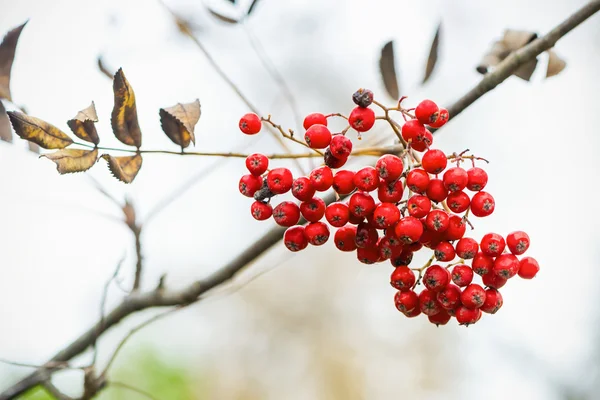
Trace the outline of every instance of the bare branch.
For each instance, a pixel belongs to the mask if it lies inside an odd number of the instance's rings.
[[[109,383],[108,381],[108,386],[117,387],[119,387],[139,394],[148,398],[148,399],[155,400],[160,400],[148,392],[125,383],[121,382],[110,381]]]

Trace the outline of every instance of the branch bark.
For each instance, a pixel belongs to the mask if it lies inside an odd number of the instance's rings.
[[[96,336],[116,325],[128,316],[138,311],[154,307],[180,306],[189,304],[199,300],[203,294],[231,279],[247,265],[257,259],[280,240],[286,228],[274,227],[260,238],[251,246],[227,264],[204,279],[196,281],[180,290],[165,290],[161,288],[145,292],[134,292],[128,296],[101,321],[96,324],[52,358],[49,362],[56,363],[65,362],[84,352],[94,341]],[[509,56],[491,72],[485,75],[482,81],[449,108],[450,118],[454,118],[481,97],[504,81],[520,66],[532,60],[544,51],[554,46],[557,41],[588,18],[600,10],[600,0],[596,0],[588,3],[544,36],[537,39]],[[10,400],[48,379],[52,373],[52,369],[42,368],[34,372],[0,394],[0,400]],[[333,195],[326,198],[327,203],[335,201]]]

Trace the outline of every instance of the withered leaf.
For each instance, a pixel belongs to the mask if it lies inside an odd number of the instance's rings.
[[[504,32],[503,38],[493,43],[490,49],[486,53],[477,67],[477,71],[482,74],[486,74],[489,70],[489,68],[497,65],[501,62],[513,52],[528,44],[537,38],[537,34],[533,32],[508,29]],[[513,74],[522,79],[529,81],[537,65],[537,59],[530,62],[519,67]]]
[[[107,161],[109,169],[115,178],[125,183],[130,183],[134,180],[142,165],[142,156],[139,154],[132,156],[114,157],[108,154],[103,154],[101,157]]]
[[[548,78],[557,75],[564,70],[566,66],[566,62],[561,58],[552,50],[548,50],[548,54],[549,56],[547,69],[546,76]]]
[[[395,67],[395,59],[393,45],[393,41],[389,41],[382,47],[379,63],[380,70],[384,85],[387,92],[393,99],[399,99],[399,90]]]
[[[114,106],[111,117],[111,123],[114,134],[123,144],[140,147],[142,143],[142,136],[138,121],[137,115],[135,95],[121,68],[115,74],[113,83],[114,101]]]
[[[159,110],[161,125],[163,130],[172,141],[184,148],[188,147],[191,142],[195,144],[195,137],[194,132],[195,126],[199,120],[201,115],[201,105],[197,98],[194,102],[185,104],[178,103],[175,106]]]
[[[35,143],[29,141],[27,142],[29,151],[34,152],[32,153],[39,154],[40,152],[40,146]]]
[[[254,11],[257,4],[258,4],[258,0],[253,0],[249,8],[248,7],[247,15],[249,15]]]
[[[432,73],[435,68],[438,58],[438,51],[440,38],[441,26],[441,22],[437,28],[434,38],[431,45],[429,54],[426,65],[424,77],[422,83],[425,83],[430,77]]]
[[[212,16],[225,23],[232,24],[236,24],[240,21],[239,20],[231,17],[226,16],[213,10],[209,8],[207,8],[209,12]]]
[[[10,122],[4,106],[0,100],[0,139],[8,142],[12,142],[12,131]]]
[[[105,64],[102,55],[99,55],[97,59],[97,65],[101,73],[103,74],[110,79],[113,79],[114,74],[112,74],[107,66]]]
[[[527,63],[520,66],[513,74],[514,75],[524,80],[529,81],[534,72],[538,62],[537,58]]]
[[[0,45],[0,98],[4,98],[12,101],[10,90],[10,78],[12,65],[14,60],[15,52],[19,37],[23,29],[28,21],[8,32]]]
[[[94,150],[71,149],[67,149],[59,150],[53,153],[40,156],[45,157],[56,163],[57,169],[60,174],[72,173],[85,171],[89,169],[96,163],[98,156],[98,149],[92,149]]]
[[[507,29],[504,33],[502,41],[506,47],[509,51],[513,51],[521,48],[537,38],[537,34],[533,32],[517,30]]]
[[[48,149],[61,149],[66,147],[73,142],[71,138],[63,132],[54,126],[40,119],[18,112],[8,112],[11,123],[17,135],[24,139],[37,144],[42,147]]]
[[[94,102],[92,102],[86,109],[79,111],[75,117],[67,122],[68,125],[72,132],[79,138],[97,145],[99,143],[99,139],[94,122],[95,124],[98,120]]]

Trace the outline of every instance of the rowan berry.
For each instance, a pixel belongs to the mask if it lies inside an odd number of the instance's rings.
[[[259,201],[255,201],[251,206],[251,213],[253,217],[257,220],[261,221],[269,219],[272,216],[273,212],[272,206],[270,204]]]
[[[489,273],[482,276],[482,281],[485,286],[497,289],[499,289],[505,285],[507,281],[508,280],[497,275],[492,272]]]
[[[486,192],[481,191],[476,193],[471,200],[471,210],[472,214],[478,217],[483,217],[488,216],[493,213],[495,207],[495,203],[494,199],[490,194]]]
[[[468,195],[462,191],[456,191],[448,194],[446,201],[447,206],[452,212],[457,213],[461,213],[467,210],[470,204],[470,199]]]
[[[419,103],[415,109],[415,117],[423,124],[431,124],[436,122],[438,117],[439,112],[439,108],[436,103],[430,100],[424,100]]]
[[[378,246],[381,259],[385,260],[394,257],[398,257],[402,251],[403,247],[397,239],[393,237],[385,236],[379,240]]]
[[[351,112],[349,116],[348,121],[351,127],[359,132],[365,132],[369,130],[373,127],[375,120],[375,115],[374,111],[370,108],[356,107]]]
[[[378,240],[378,233],[376,228],[370,226],[366,223],[362,222],[357,225],[355,241],[357,247],[360,248],[375,246]]]
[[[300,210],[302,215],[307,221],[312,222],[316,222],[322,219],[324,215],[326,207],[325,203],[320,197],[315,197],[307,201],[303,201],[300,205]]]
[[[377,194],[380,201],[384,203],[398,203],[402,199],[403,193],[403,184],[401,180],[389,183],[382,179],[380,179]]]
[[[460,298],[461,302],[465,307],[474,309],[479,308],[484,304],[486,296],[486,292],[480,285],[476,284],[469,284],[462,292]]]
[[[457,240],[461,239],[464,235],[466,230],[466,224],[464,220],[458,216],[454,215],[449,218],[448,228],[444,231],[446,240],[451,241]]]
[[[494,262],[493,269],[493,273],[505,279],[508,279],[518,274],[520,263],[517,257],[512,254],[503,254],[497,257]]]
[[[530,243],[530,239],[526,232],[520,231],[516,231],[508,234],[506,238],[506,242],[511,253],[515,255],[520,255],[526,252],[529,247]]]
[[[427,289],[434,292],[438,292],[444,289],[448,285],[450,281],[450,277],[446,269],[438,265],[432,265],[426,269],[423,278],[423,283]]]
[[[483,253],[487,255],[492,257],[496,257],[503,253],[506,245],[504,238],[500,235],[495,233],[488,233],[481,238],[480,244],[480,248]]]
[[[366,108],[367,107],[371,105],[373,101],[373,93],[371,90],[367,89],[360,88],[353,94],[352,98],[354,103],[360,107]]]
[[[259,153],[255,153],[248,156],[245,162],[247,168],[252,175],[259,176],[263,174],[268,168],[269,162],[268,158],[264,155]]]
[[[405,291],[399,291],[395,294],[394,299],[395,305],[397,309],[401,312],[405,313],[411,311],[419,306],[419,298],[415,291],[410,290]]]
[[[449,321],[451,319],[451,315],[445,310],[440,310],[437,314],[428,316],[428,320],[433,324],[434,324],[439,327],[441,325],[446,325]]]
[[[361,169],[355,173],[353,181],[356,188],[363,191],[368,192],[372,191],[378,188],[379,184],[379,175],[377,169],[370,166],[368,166]]]
[[[285,245],[290,251],[295,252],[305,249],[308,245],[308,241],[305,235],[305,228],[302,226],[294,226],[289,228],[285,231],[283,240]]]
[[[352,225],[347,225],[337,230],[334,235],[334,242],[336,247],[341,251],[345,252],[349,252],[353,251],[357,249],[355,242],[357,227]]]
[[[456,245],[456,253],[460,258],[465,259],[472,259],[479,250],[479,244],[474,239],[470,238],[461,238]]]
[[[384,155],[377,160],[375,167],[378,173],[379,177],[383,179],[387,182],[392,182],[397,180],[403,173],[404,167],[402,160],[398,157],[394,155],[388,154]]]
[[[441,233],[448,229],[449,225],[449,217],[448,213],[443,210],[433,210],[426,216],[425,224],[430,231]]]
[[[429,185],[430,181],[429,174],[425,170],[421,169],[413,169],[407,174],[406,183],[408,188],[413,192],[421,194],[425,194]]]
[[[303,122],[303,126],[306,131],[308,129],[312,126],[317,124],[321,124],[322,125],[327,126],[327,119],[325,115],[321,113],[310,113],[312,114],[307,115],[304,120]]]
[[[472,282],[474,275],[473,269],[463,264],[459,264],[454,267],[451,274],[451,278],[453,283],[460,287],[464,287],[469,285]]]
[[[285,227],[289,227],[297,224],[300,218],[300,208],[295,203],[288,201],[284,201],[275,207],[273,211],[273,217],[276,223],[280,225]]]
[[[466,188],[468,181],[468,173],[463,168],[457,167],[452,167],[444,172],[443,181],[445,186],[450,192],[454,192],[461,191]]]
[[[437,261],[443,262],[447,262],[452,261],[455,257],[456,253],[454,247],[448,242],[444,241],[440,243],[435,247],[434,255]]]
[[[413,310],[403,313],[406,317],[411,318],[413,318],[421,314],[421,310],[420,307],[415,307]]]
[[[447,164],[447,158],[445,154],[441,150],[435,149],[431,149],[424,153],[422,160],[422,165],[423,169],[429,173],[436,175],[442,172],[446,168]]]
[[[396,267],[400,265],[409,265],[412,261],[413,257],[413,253],[410,249],[404,248],[403,248],[401,253],[396,257],[394,257],[390,258],[390,261],[393,266]]]
[[[503,300],[502,296],[498,290],[493,288],[489,288],[485,291],[486,293],[486,298],[484,304],[480,307],[481,311],[491,314],[495,314],[503,305]]]
[[[474,257],[471,265],[474,272],[481,276],[483,276],[491,272],[494,264],[494,258],[487,255],[480,251],[476,253]]]
[[[309,177],[314,187],[318,191],[325,191],[332,187],[333,181],[333,173],[329,167],[325,166],[322,166],[315,169],[310,173]]]
[[[337,169],[337,168],[341,168],[347,162],[347,158],[337,158],[333,156],[331,151],[330,148],[327,148],[324,153],[324,164],[330,168]]]
[[[400,220],[395,227],[395,233],[402,243],[408,244],[413,243],[419,240],[423,232],[423,226],[421,222],[416,218],[410,216],[400,219]]]
[[[421,312],[426,315],[432,316],[440,312],[442,309],[437,299],[437,293],[433,291],[427,289],[423,289],[419,295],[419,304]]]
[[[413,217],[418,218],[422,218],[428,215],[431,209],[431,202],[428,197],[421,195],[413,195],[408,199],[407,204],[407,210],[409,214]]]
[[[438,114],[437,120],[434,122],[429,124],[432,128],[436,128],[437,129],[443,126],[449,119],[449,114],[448,110],[444,108],[440,108]]]
[[[468,177],[467,189],[474,191],[481,191],[486,185],[488,181],[488,176],[486,172],[482,169],[478,167],[473,167],[467,171]]]
[[[431,200],[437,203],[442,201],[446,199],[448,195],[448,191],[445,187],[442,180],[436,178],[434,179],[430,179],[426,192],[427,197]]]
[[[459,325],[463,325],[467,326],[476,323],[479,319],[482,312],[478,309],[474,309],[468,308],[464,306],[460,306],[455,312],[457,321]]]
[[[249,174],[246,175],[242,176],[239,182],[239,190],[241,194],[247,197],[253,197],[255,192],[261,189],[263,181],[262,177]]]
[[[445,288],[437,293],[437,299],[442,308],[449,310],[456,308],[460,303],[461,292],[458,286],[452,284],[448,284]]]
[[[403,138],[406,142],[416,142],[421,138],[425,136],[426,129],[424,125],[416,119],[407,121],[403,126],[402,125],[401,134]]]
[[[373,198],[367,193],[363,192],[356,192],[350,197],[349,204],[350,213],[355,216],[363,218],[369,215],[374,211],[375,207],[375,202]]]
[[[259,116],[253,113],[248,113],[241,118],[239,122],[239,129],[244,133],[248,135],[253,135],[258,133],[261,129],[262,125],[261,120]]]
[[[373,217],[374,223],[376,228],[381,229],[385,229],[395,225],[399,221],[400,217],[400,212],[397,207],[393,204],[389,203],[380,203],[375,209],[373,213]]]
[[[420,136],[419,136],[414,140],[412,141],[411,146],[412,149],[419,152],[422,152],[426,150],[432,145],[433,141],[433,136],[431,132],[426,129],[424,135]]]
[[[531,279],[535,277],[538,272],[540,268],[538,262],[532,257],[524,257],[519,264],[519,268],[518,273],[521,278],[526,279]]]
[[[333,156],[337,158],[345,159],[350,156],[353,146],[351,140],[347,137],[341,134],[337,134],[332,137],[329,147]]]
[[[379,261],[379,252],[377,246],[371,245],[371,246],[360,248],[360,246],[357,250],[357,259],[361,262],[368,265],[373,264]]]
[[[395,268],[391,275],[390,282],[391,286],[401,291],[406,291],[410,290],[415,283],[416,280],[414,272],[406,265],[402,265]]]
[[[327,147],[330,143],[332,139],[331,133],[327,126],[322,124],[316,124],[309,127],[306,131],[304,137],[305,141],[308,145],[310,147],[314,149],[323,149]]]
[[[267,173],[267,185],[270,191],[274,194],[283,194],[287,192],[292,188],[293,182],[293,176],[290,170],[286,168],[276,168]]]
[[[299,177],[294,180],[292,186],[292,195],[297,199],[301,201],[306,201],[312,199],[316,191],[312,183],[309,178],[305,177]]]
[[[341,227],[347,224],[349,219],[349,209],[347,205],[343,203],[338,202],[330,204],[326,208],[325,213],[325,217],[328,222],[334,227]]]
[[[328,226],[322,222],[312,222],[305,227],[305,235],[307,239],[310,244],[315,246],[319,246],[327,242],[328,238],[329,240],[330,232]]]

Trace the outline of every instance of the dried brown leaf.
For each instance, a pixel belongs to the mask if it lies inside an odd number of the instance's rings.
[[[566,62],[561,58],[552,50],[548,50],[548,54],[549,56],[547,69],[546,76],[548,78],[557,75],[564,70],[566,66]]]
[[[79,111],[75,117],[67,122],[68,126],[77,137],[83,140],[93,143],[97,145],[99,143],[99,139],[94,122],[98,122],[98,117],[96,111],[94,102],[92,102],[90,106],[83,110]]]
[[[379,63],[380,70],[384,85],[387,92],[393,99],[399,99],[399,90],[395,67],[395,59],[393,45],[393,41],[389,41],[382,47]]]
[[[15,52],[19,37],[23,29],[28,21],[8,32],[0,45],[0,99],[4,98],[12,101],[10,89],[10,78],[12,66],[14,60]]]
[[[96,148],[92,150],[72,149],[67,149],[59,150],[53,153],[40,156],[45,157],[56,163],[57,171],[61,174],[80,172],[88,170],[96,163],[98,156],[98,151]]]
[[[538,60],[537,59],[537,58],[519,67],[513,74],[514,75],[524,80],[529,81],[532,75],[536,68]]]
[[[0,100],[0,139],[8,142],[12,142],[12,131],[10,122],[4,106]]]
[[[188,147],[191,142],[195,144],[195,140],[194,129],[201,116],[201,105],[197,98],[194,102],[185,104],[179,103],[172,107],[166,108],[159,111],[162,129],[173,142],[184,148]]]
[[[506,47],[509,51],[513,51],[517,50],[526,45],[537,38],[537,34],[533,32],[523,31],[518,30],[506,29],[502,41]]]
[[[521,48],[537,38],[537,34],[532,32],[507,29],[504,33],[503,38],[493,43],[490,49],[486,53],[477,67],[477,71],[482,74],[486,74],[490,68],[496,66],[513,52]],[[519,67],[513,74],[522,79],[529,81],[537,65],[537,59],[530,62]]]
[[[44,148],[49,149],[61,149],[66,147],[73,142],[71,138],[63,132],[54,126],[40,119],[18,112],[7,112],[14,130],[21,138],[35,143]]]
[[[431,45],[429,54],[426,65],[424,77],[422,83],[425,83],[429,79],[435,68],[438,58],[439,45],[441,28],[441,22],[437,28],[434,38]]]
[[[142,136],[138,121],[137,115],[135,95],[121,68],[115,74],[113,83],[114,101],[114,106],[111,117],[111,123],[114,134],[123,144],[134,146],[139,148],[142,143]]]
[[[501,62],[505,58],[511,53],[506,46],[503,41],[496,41],[482,59],[476,69],[479,73],[484,74],[488,72],[489,68],[495,66]]]
[[[108,154],[103,154],[101,157],[107,161],[109,168],[114,177],[125,183],[130,183],[134,180],[142,165],[142,157],[139,153],[133,156],[115,157]]]
[[[236,24],[240,21],[239,20],[231,17],[226,16],[209,8],[207,8],[208,12],[214,17],[221,21],[222,22],[230,24]]]

